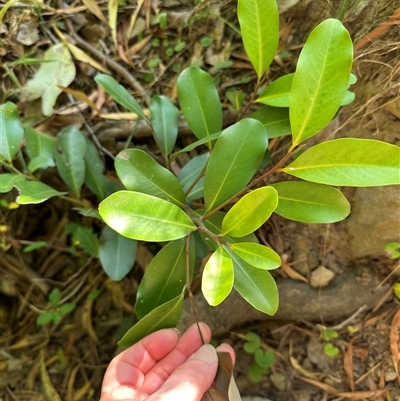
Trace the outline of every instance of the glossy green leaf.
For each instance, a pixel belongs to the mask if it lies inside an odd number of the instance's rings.
[[[127,348],[136,343],[143,338],[152,333],[161,329],[175,327],[181,317],[183,310],[184,291],[182,290],[181,294],[169,301],[159,306],[145,316],[129,330],[127,332],[124,336],[118,343],[122,348]]]
[[[127,189],[148,194],[165,200],[171,202],[180,207],[184,207],[185,203],[185,198],[183,190],[177,178],[168,170],[159,164],[147,153],[139,149],[126,149],[119,153],[115,160],[115,167],[118,175],[121,181]]]
[[[194,231],[196,228],[187,214],[174,204],[150,195],[131,191],[120,191],[111,195],[100,203],[99,208],[100,215],[109,226],[122,235],[128,238],[139,240],[157,242],[168,241],[181,238]]]
[[[99,252],[99,256],[103,269],[110,278],[115,281],[122,280],[130,271],[134,265],[136,257],[137,247],[137,241],[125,237],[119,234],[107,226],[105,226],[101,234]]]
[[[85,164],[85,183],[92,192],[96,195],[99,200],[103,200],[107,196],[108,186],[107,180],[103,173],[104,169],[104,164],[99,154],[99,152],[93,143],[86,139],[87,151],[84,158]]]
[[[234,91],[228,91],[226,92],[226,96],[231,103],[237,112],[238,111],[241,109],[243,103],[244,97],[244,93],[240,90],[236,90]]]
[[[38,131],[29,126],[25,128],[25,133],[26,147],[28,151],[29,155],[31,159],[28,165],[28,169],[31,173],[41,168],[54,167],[55,165],[54,159],[55,155],[56,147],[56,142],[55,138],[47,134]]]
[[[270,186],[266,186],[253,190],[244,196],[229,210],[222,223],[222,231],[220,236],[242,237],[251,233],[258,229],[271,215],[276,208],[278,203],[278,198],[277,191]]]
[[[277,190],[279,201],[275,213],[289,219],[306,223],[332,223],[340,221],[346,218],[350,213],[350,204],[341,192],[336,188],[324,185],[309,182],[299,181],[288,181],[270,185]]]
[[[193,183],[198,177],[205,167],[209,158],[209,152],[196,156],[187,163],[180,171],[177,176],[177,177],[181,184],[185,193],[186,193]],[[202,177],[195,185],[188,195],[186,200],[189,201],[203,197],[204,189],[204,177]]]
[[[69,127],[62,130],[58,135],[58,145],[59,151],[55,152],[57,169],[61,177],[64,181],[71,189],[76,196],[79,197],[81,188],[85,179],[85,162],[84,158],[87,150],[87,145],[85,137],[80,131],[73,127]]]
[[[267,132],[268,138],[280,137],[292,134],[291,131],[289,116],[289,108],[279,108],[268,106],[264,106],[259,109],[253,113],[250,117],[259,121],[263,124]]]
[[[0,106],[0,156],[10,163],[20,149],[21,148],[24,135],[24,130],[20,121],[19,115],[15,104],[11,102],[8,102]]]
[[[293,146],[297,145],[320,131],[331,121],[341,104],[349,84],[353,55],[353,46],[349,33],[338,19],[328,19],[316,27],[309,36],[300,54],[292,85],[290,100],[290,116],[293,139]]]
[[[241,243],[233,243],[229,245],[233,252],[249,264],[257,268],[264,270],[272,270],[277,268],[281,266],[281,261],[280,257],[276,252],[269,248],[263,245],[255,243],[247,242]]]
[[[205,138],[222,130],[222,111],[218,92],[210,75],[204,71],[196,67],[192,66],[184,70],[179,77],[177,83],[178,96],[182,112],[186,120],[188,125],[196,137],[199,139]]]
[[[26,179],[24,175],[20,175],[14,174],[4,173],[6,174],[0,174],[0,193],[5,193],[11,191],[15,184],[19,182],[24,182]]]
[[[268,139],[266,131],[264,127],[259,121],[252,119],[244,119],[224,130],[221,134],[210,156],[206,171],[204,191],[204,196],[207,212],[220,205],[225,201],[236,194],[247,185],[257,170],[267,148],[268,143]]]
[[[208,303],[212,306],[216,306],[223,302],[230,293],[233,287],[234,278],[233,263],[231,258],[226,250],[220,246],[211,256],[205,265],[202,280],[202,292]]]
[[[271,63],[277,51],[279,40],[279,15],[276,0],[238,0],[238,16],[244,47],[249,58],[257,74],[259,81]]]
[[[138,289],[135,307],[137,318],[141,319],[157,307],[169,301],[177,296],[181,293],[182,286],[186,284],[186,239],[185,238],[170,242],[160,250],[147,267]],[[190,262],[189,270],[193,273],[194,257],[194,247],[190,251]]]
[[[376,140],[366,139],[342,138],[321,143],[305,151],[282,171],[305,180],[328,185],[362,187],[392,185],[400,184],[400,147]]]
[[[267,86],[267,87],[262,93],[256,101],[264,104],[276,107],[289,107],[290,95],[294,74],[292,73],[283,76],[277,79]]]
[[[23,182],[14,182],[14,186],[21,192],[15,201],[19,204],[37,204],[42,202],[52,197],[56,196],[65,195],[67,192],[60,192],[55,190],[49,186],[41,182],[33,181],[27,181]]]
[[[164,155],[169,155],[172,151],[174,147],[178,133],[178,122],[179,112],[168,97],[155,95],[152,99],[150,105],[151,123],[155,134],[155,138],[161,150]]]
[[[105,74],[98,74],[94,79],[114,100],[121,105],[126,109],[132,112],[137,114],[140,118],[146,119],[146,117],[138,102],[136,100],[129,92],[112,77]]]
[[[28,102],[42,97],[42,111],[45,116],[51,116],[54,112],[53,108],[59,95],[61,94],[62,90],[60,87],[68,87],[75,78],[76,74],[75,64],[67,47],[63,44],[59,43],[48,48],[45,53],[43,61],[36,73],[26,84],[22,89],[20,101],[24,102]]]
[[[179,151],[173,154],[175,155],[181,153],[189,152],[193,150],[199,146],[205,144],[210,143],[214,143],[215,140],[218,139],[222,131],[221,131],[204,138],[203,138],[192,143]]]
[[[239,257],[230,250],[230,254],[234,262],[234,287],[244,299],[256,309],[269,315],[275,314],[278,308],[279,298],[277,286],[273,278],[269,272],[252,266]]]

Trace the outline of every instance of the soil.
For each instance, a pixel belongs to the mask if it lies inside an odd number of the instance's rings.
[[[375,193],[369,192],[364,207],[356,211],[364,193],[353,190],[344,191],[354,206],[356,218],[333,225],[313,226],[286,221],[275,215],[257,234],[260,240],[277,251],[286,263],[275,275],[285,294],[285,314],[267,320],[232,307],[229,326],[215,327],[215,342],[230,342],[236,351],[235,378],[242,396],[260,396],[276,401],[284,400],[305,401],[353,399],[400,400],[398,367],[400,320],[400,304],[393,292],[393,284],[399,281],[398,262],[384,253],[383,246],[389,241],[399,240],[398,204],[386,207],[385,198],[399,198],[389,189],[380,196],[377,208],[386,212],[378,215],[369,205]],[[70,239],[64,228],[72,220],[99,229],[91,218],[79,216],[65,201],[53,198],[42,204],[0,211],[0,276],[0,401],[43,400],[90,401],[98,399],[105,368],[118,351],[117,340],[133,322],[136,290],[144,269],[159,248],[140,245],[136,264],[127,277],[118,283],[110,280],[102,270],[99,261],[86,255],[78,249],[72,255]],[[122,65],[134,80],[120,75],[121,80],[145,107],[147,95],[164,94],[176,99],[177,70],[200,60],[219,85],[222,97],[227,88],[238,87],[249,95],[254,85],[254,78],[237,34],[218,18],[219,13],[231,24],[237,24],[234,1],[200,2],[162,1],[145,1],[138,16],[136,28],[142,30],[129,44],[138,46],[132,60],[125,60],[126,53],[112,43],[108,26],[79,3],[47,5],[40,20],[36,11],[24,6],[12,7],[5,15],[0,31],[4,47],[0,51],[4,63],[10,63],[30,52],[38,58],[51,42],[51,24],[57,22],[85,52],[95,58],[92,48]],[[399,81],[400,75],[399,28],[397,19],[383,35],[371,36],[370,42],[357,51],[353,71],[359,78],[355,87],[356,101],[341,112],[316,140],[329,139],[342,136],[371,137],[400,145],[400,110]],[[333,2],[301,1],[282,15],[281,50],[290,50],[291,57],[272,64],[270,80],[293,70],[299,49],[309,31],[322,19],[337,14],[339,6]],[[124,121],[105,121],[83,107],[80,115],[70,104],[66,95],[62,93],[57,106],[68,111],[43,121],[40,129],[53,134],[63,127],[72,124],[85,130],[81,117],[90,124],[105,149],[114,154],[123,148],[131,132],[132,123]],[[357,6],[345,21],[355,41],[361,41],[398,8],[393,1],[381,1],[381,8]],[[248,373],[254,358],[243,350],[244,336],[251,331],[260,335],[262,348],[274,352],[275,362],[259,383],[252,383]],[[40,311],[47,308],[47,296],[54,287],[61,289],[63,300],[76,303],[76,309],[57,324],[38,326],[35,321]],[[96,94],[92,79],[96,69],[77,60],[78,74],[71,87],[88,95]],[[354,288],[341,295],[339,313],[333,314],[335,299],[329,298],[333,309],[321,307],[329,288],[354,277]],[[309,285],[312,272],[321,265],[330,270],[335,278],[324,288],[312,289]],[[133,145],[155,152],[155,145],[146,129],[140,125]],[[154,38],[173,42],[185,41],[186,48],[169,57],[164,46],[149,45]],[[17,95],[10,93],[6,98],[17,103],[25,118],[34,115],[41,102],[20,103]],[[128,3],[119,10],[119,36],[125,31],[134,7]],[[148,22],[159,11],[166,12],[170,26],[164,32]],[[10,66],[22,84],[33,74],[32,66]],[[63,186],[54,169],[49,169],[42,180],[61,190]],[[22,252],[27,241],[47,241],[51,246],[28,253]],[[37,41],[28,45],[18,35],[23,25],[30,33],[37,32]],[[178,146],[182,147],[193,141],[182,120]],[[372,280],[375,293],[361,302],[361,287]],[[0,90],[6,92],[15,86],[4,68]],[[204,49],[198,42],[206,35],[210,35],[214,45]],[[294,300],[290,293],[300,285],[304,299]],[[96,201],[87,190],[82,196],[89,205]],[[102,108],[113,111],[113,103],[103,99]],[[112,160],[106,157],[108,175],[113,176]],[[328,340],[323,337],[327,328],[337,337]],[[372,222],[375,213],[378,223],[366,224],[365,209]],[[161,60],[155,67],[149,67],[149,62],[157,57]],[[328,356],[331,345],[339,352],[337,356]],[[5,194],[5,199],[12,201],[17,193]],[[209,319],[218,321],[218,307]],[[232,115],[226,110],[225,123],[232,121]],[[73,25],[63,25],[64,18]]]

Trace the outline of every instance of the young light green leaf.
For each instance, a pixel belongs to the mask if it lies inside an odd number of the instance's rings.
[[[276,107],[289,107],[291,87],[293,82],[294,74],[292,73],[283,76],[277,79],[267,86],[267,87],[256,101],[264,104]]]
[[[72,244],[76,247],[80,247],[83,251],[89,255],[96,257],[98,256],[99,247],[98,238],[94,232],[92,228],[82,226],[78,225],[72,232]]]
[[[338,19],[328,19],[316,27],[309,36],[300,54],[292,85],[290,100],[290,116],[293,139],[293,147],[319,132],[329,123],[339,108],[348,88],[353,56],[353,46],[349,33]]]
[[[277,51],[279,40],[279,15],[276,0],[238,0],[238,17],[240,25],[244,47],[249,58],[258,76],[259,82],[272,61]]]
[[[341,106],[345,106],[353,102],[355,98],[355,94],[354,92],[346,91],[345,95],[341,103]]]
[[[158,330],[165,328],[175,327],[182,315],[183,309],[184,290],[185,286],[183,284],[181,294],[169,301],[159,306],[145,316],[129,330],[127,332],[124,336],[118,343],[122,348],[127,348],[136,343],[146,336]]]
[[[222,231],[220,236],[223,237],[228,235],[234,237],[242,237],[251,233],[258,229],[271,215],[278,205],[278,195],[276,190],[270,186],[266,186],[254,190],[242,197],[227,213],[222,223]]]
[[[152,260],[146,269],[137,291],[137,296],[135,308],[138,319],[141,319],[157,307],[169,301],[179,295],[183,286],[186,282],[186,238],[172,241],[162,248]],[[190,251],[190,266],[189,270],[193,273],[194,257],[194,247]]]
[[[140,118],[146,119],[146,116],[141,108],[139,104],[133,96],[121,85],[113,78],[105,74],[100,74],[95,77],[96,83],[103,87],[107,94],[111,96],[115,101],[121,105],[126,109],[132,112],[137,114]]]
[[[58,134],[58,142],[59,152],[55,152],[57,169],[61,177],[64,181],[71,189],[76,196],[79,197],[81,188],[85,179],[85,162],[84,158],[87,150],[87,145],[85,137],[80,131],[73,127],[67,127]]]
[[[281,266],[281,260],[278,254],[274,251],[266,246],[255,243],[247,242],[241,243],[233,243],[229,245],[233,252],[249,264],[259,269],[266,270],[272,270],[277,268]]]
[[[5,193],[11,191],[15,184],[19,182],[24,182],[26,179],[24,175],[20,175],[14,174],[7,173],[3,174],[0,174],[0,193]]]
[[[190,160],[178,173],[177,177],[181,184],[185,193],[186,193],[189,188],[198,177],[205,167],[209,158],[209,154],[208,152],[201,155],[197,156]],[[189,201],[203,197],[204,187],[204,177],[202,177],[191,190],[187,197],[187,201]]]
[[[175,152],[174,156],[180,153],[182,153],[189,152],[193,150],[197,147],[201,145],[209,143],[213,143],[216,139],[218,139],[222,131],[221,131],[204,138],[203,138],[192,143],[179,151]]]
[[[7,102],[0,106],[0,158],[3,157],[6,161],[10,163],[20,149],[24,135],[24,130],[20,121],[19,115],[15,104],[11,102]]]
[[[122,235],[129,238],[139,240],[157,242],[168,241],[181,238],[194,231],[196,227],[192,222],[188,215],[175,205],[162,199],[142,193],[130,191],[120,191],[111,195],[100,203],[99,208],[100,215],[109,226]]]
[[[280,137],[290,135],[291,131],[289,116],[289,109],[285,108],[279,108],[268,106],[264,106],[259,109],[253,113],[250,117],[259,121],[263,124],[267,132],[268,138]]]
[[[376,140],[366,139],[342,138],[321,143],[307,150],[286,167],[281,170],[289,174],[309,181],[328,185],[362,187],[392,185],[400,184],[400,147]]]
[[[196,67],[192,66],[184,70],[179,77],[177,83],[178,96],[182,112],[186,120],[188,125],[196,137],[199,139],[205,138],[222,130],[222,111],[219,96],[211,76],[207,73]]]
[[[18,189],[20,193],[16,200],[17,204],[37,204],[43,202],[51,197],[65,195],[67,192],[60,192],[55,190],[49,186],[41,182],[33,181],[27,181],[25,182],[14,182],[14,186]]]
[[[54,288],[50,293],[48,297],[49,302],[51,306],[56,307],[57,307],[61,299],[61,292],[59,288]]]
[[[120,281],[127,275],[134,265],[136,257],[137,245],[137,241],[129,239],[119,234],[107,226],[105,226],[101,234],[99,252],[99,256],[103,269],[110,278],[115,281]]]
[[[47,244],[47,242],[45,241],[37,241],[28,245],[23,248],[23,252],[26,253],[32,252],[34,250],[42,248],[46,246]]]
[[[264,127],[259,121],[252,119],[244,119],[224,130],[220,136],[212,152],[207,166],[205,178],[204,195],[206,210],[209,211],[220,205],[245,187],[256,172],[267,148],[268,143],[268,139],[266,131]]]
[[[299,181],[288,181],[270,185],[277,190],[279,201],[275,213],[289,219],[306,223],[332,223],[340,221],[346,218],[350,213],[350,204],[341,192],[336,188],[324,185],[309,182]]]
[[[55,138],[51,136],[38,131],[29,126],[26,126],[25,131],[26,147],[30,156],[31,160],[28,165],[28,170],[33,173],[40,168],[54,167],[55,165],[54,160],[56,148],[56,142]]]
[[[242,91],[241,90],[237,90],[235,91],[228,91],[226,92],[226,96],[231,103],[238,112],[241,108],[243,103],[244,97],[244,95]]]
[[[168,170],[159,164],[147,153],[139,149],[126,149],[118,154],[115,161],[115,167],[118,175],[125,187],[130,190],[136,191],[157,197],[173,203],[182,208],[185,204],[185,196],[181,185],[176,177]]]
[[[172,152],[175,144],[178,132],[178,122],[179,112],[168,97],[155,95],[152,99],[150,105],[151,122],[155,135],[155,139],[159,146],[162,153],[166,156]]]
[[[28,81],[22,91],[20,100],[23,102],[31,101],[42,97],[42,111],[45,116],[51,116],[53,113],[53,108],[58,96],[62,91],[59,87],[68,87],[70,83],[74,80],[76,73],[75,65],[68,49],[65,45],[60,43],[49,48],[44,55],[44,61],[40,66],[33,78]]]
[[[234,287],[245,300],[258,310],[269,315],[275,314],[278,308],[279,299],[277,286],[273,278],[269,272],[252,266],[236,255],[233,251],[229,251],[234,263]]]
[[[93,143],[86,138],[87,151],[84,157],[85,165],[85,183],[92,192],[97,196],[99,200],[103,200],[107,196],[108,186],[107,180],[103,173],[104,169],[104,164],[101,158],[97,149]]]
[[[234,278],[233,263],[231,258],[226,250],[220,246],[212,255],[207,262],[205,266],[202,278],[202,291],[205,298],[211,306],[216,306],[223,302],[230,293],[233,287]]]

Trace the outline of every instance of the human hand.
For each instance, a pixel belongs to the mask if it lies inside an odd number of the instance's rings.
[[[215,377],[218,365],[218,359],[216,351],[212,346],[208,344],[211,338],[211,331],[205,323],[199,323],[200,329],[206,345],[202,345],[197,325],[192,325],[180,338],[177,331],[173,329],[164,329],[151,334],[117,356],[112,360],[104,376],[100,401],[199,401],[211,385]],[[233,349],[228,344],[222,344],[216,350],[230,353],[234,362],[235,357]]]

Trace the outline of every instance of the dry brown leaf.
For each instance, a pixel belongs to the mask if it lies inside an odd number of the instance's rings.
[[[88,10],[100,20],[106,24],[107,24],[107,21],[103,13],[98,5],[96,0],[82,0],[82,3],[86,6]]]
[[[292,340],[290,340],[289,347],[289,356],[290,364],[291,362],[293,368],[299,372],[304,376],[310,379],[317,380],[318,380],[317,376],[314,373],[303,368],[292,354],[293,352],[293,347]]]
[[[77,99],[80,100],[85,103],[93,109],[98,112],[99,112],[99,110],[94,102],[84,93],[80,91],[60,86],[60,89],[62,89],[62,91],[71,95]]]
[[[374,398],[383,395],[384,393],[388,391],[389,390],[382,389],[384,390],[368,391],[344,392],[338,393],[337,394],[338,396],[356,400],[363,400],[369,398]]]
[[[390,336],[390,346],[392,357],[393,365],[399,382],[400,384],[400,379],[398,366],[400,359],[400,346],[399,342],[400,338],[400,307],[395,314],[391,323]]]
[[[344,369],[347,375],[348,383],[351,390],[351,391],[355,391],[355,387],[353,371],[353,344],[350,342],[344,354],[344,359],[343,363],[344,365]]]
[[[43,350],[41,351],[40,362],[40,371],[42,386],[42,391],[43,395],[47,401],[62,401],[51,380],[46,368],[46,362],[45,362]]]
[[[114,44],[117,45],[117,24],[118,8],[119,4],[118,0],[109,0],[108,3],[108,18],[109,16],[108,24],[111,30],[111,34]]]
[[[281,267],[283,271],[288,277],[292,279],[301,281],[307,283],[308,283],[308,281],[304,276],[299,273],[288,264],[283,262]]]
[[[330,394],[333,394],[338,395],[338,390],[332,386],[329,385],[319,381],[300,376],[295,376],[297,377],[303,381],[313,385],[317,387]]]
[[[129,40],[138,16],[140,10],[145,0],[139,0],[136,7],[135,12],[132,14],[129,25],[126,35],[126,38]]]

